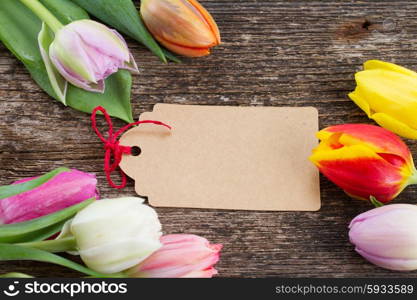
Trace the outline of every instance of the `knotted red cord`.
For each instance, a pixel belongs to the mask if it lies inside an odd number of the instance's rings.
[[[111,187],[118,189],[125,188],[127,180],[126,175],[119,167],[119,172],[121,176],[122,180],[121,184],[117,185],[112,181],[111,177],[111,173],[115,171],[119,166],[123,154],[131,154],[131,146],[124,146],[119,144],[118,137],[128,129],[139,124],[150,123],[164,126],[170,129],[172,128],[168,125],[158,121],[148,120],[139,121],[131,123],[125,126],[120,129],[115,133],[113,131],[113,126],[111,118],[107,112],[103,107],[99,106],[92,111],[91,119],[92,127],[96,134],[99,138],[104,144],[105,153],[104,160],[104,169],[106,176],[108,182]],[[108,135],[107,139],[101,134],[97,127],[96,120],[97,111],[101,111],[104,116],[108,125]]]

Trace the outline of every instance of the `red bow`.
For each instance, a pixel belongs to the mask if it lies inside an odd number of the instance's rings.
[[[119,166],[123,154],[131,154],[132,147],[128,146],[124,146],[119,144],[118,137],[127,130],[132,127],[138,125],[146,123],[150,123],[164,126],[170,129],[172,128],[168,125],[158,121],[148,120],[138,121],[127,125],[118,130],[115,134],[113,131],[113,126],[111,118],[107,112],[103,107],[99,106],[92,111],[91,119],[92,127],[96,134],[99,138],[104,144],[105,153],[104,160],[104,169],[106,176],[108,182],[110,186],[117,189],[121,189],[126,186],[127,178],[125,173],[119,168],[119,172],[121,176],[122,180],[120,185],[115,185],[111,178],[111,173],[115,171]],[[108,125],[108,135],[107,139],[100,133],[97,127],[96,120],[97,111],[100,111],[104,116]]]

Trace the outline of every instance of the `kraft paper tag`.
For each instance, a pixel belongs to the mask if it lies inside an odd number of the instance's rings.
[[[136,192],[142,196],[147,196],[150,204],[157,207],[175,207],[256,210],[291,211],[317,211],[320,207],[319,175],[317,170],[308,160],[311,150],[318,144],[315,135],[318,129],[318,111],[311,107],[239,107],[156,104],[153,111],[142,113],[139,120],[158,120],[172,126],[172,130],[151,124],[143,124],[128,131],[121,137],[120,144],[140,147],[141,152],[139,156],[124,155],[120,166],[127,175],[134,179]]]

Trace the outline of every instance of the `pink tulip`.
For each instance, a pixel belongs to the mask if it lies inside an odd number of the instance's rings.
[[[417,206],[409,204],[394,204],[376,208],[361,214],[351,221],[349,235],[350,241],[356,246],[355,250],[362,256],[369,261],[381,267],[388,269],[402,271],[409,271],[417,269]]]
[[[218,261],[222,244],[210,244],[207,239],[195,235],[183,234],[166,235],[161,237],[162,247],[154,253],[143,262],[127,271],[127,274],[131,277],[162,278],[211,278],[219,272],[213,267]]]
[[[0,224],[7,224],[20,222],[29,220],[43,216],[63,209],[76,204],[90,198],[94,197],[98,198],[98,194],[96,188],[97,180],[94,174],[86,173],[74,169],[59,173],[43,184],[31,190],[6,198],[0,200]],[[22,180],[16,181],[15,184],[31,180],[32,178],[28,178]]]
[[[49,55],[52,62],[61,75],[68,81],[76,86],[89,91],[104,93],[105,85],[103,80],[120,69],[125,69],[129,70],[133,73],[138,73],[138,69],[134,59],[129,50],[125,41],[121,35],[115,31],[100,23],[90,20],[78,20],[67,25],[57,31],[54,40],[50,46],[49,51]]]

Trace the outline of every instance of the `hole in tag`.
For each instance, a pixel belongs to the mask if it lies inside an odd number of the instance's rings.
[[[141,148],[137,146],[133,146],[132,148],[131,146],[131,155],[134,156],[139,156],[141,153],[142,152]]]

